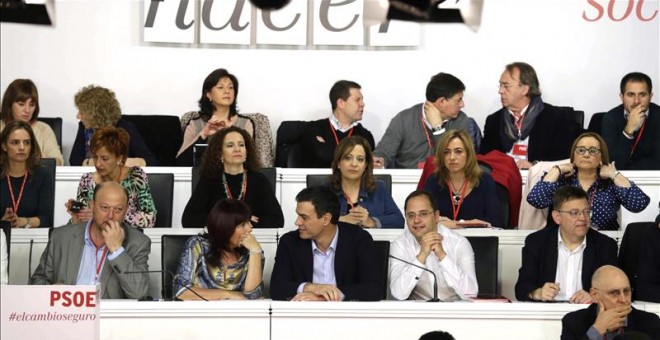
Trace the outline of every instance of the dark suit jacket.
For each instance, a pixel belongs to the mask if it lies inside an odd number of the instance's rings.
[[[640,246],[639,261],[637,268],[636,291],[637,300],[660,303],[660,230],[656,223],[645,233]]]
[[[553,226],[535,232],[527,236],[522,252],[522,265],[519,271],[519,277],[515,287],[516,300],[521,301],[532,301],[527,294],[549,282],[555,282],[558,256],[557,244],[558,240],[558,226]],[[615,240],[590,228],[586,236],[587,240],[583,255],[582,274],[582,281],[583,289],[588,292],[591,286],[591,278],[596,269],[604,265],[617,265],[617,244]]]
[[[301,140],[305,154],[305,168],[330,168],[335,149],[338,143],[335,141],[328,118],[307,122]],[[352,136],[361,136],[366,139],[373,150],[375,147],[375,142],[372,133],[360,124],[357,124],[353,129]],[[349,132],[344,133],[340,131],[335,130],[339,142],[348,136]],[[320,137],[323,141],[322,143],[317,137]]]
[[[635,152],[631,155],[632,147],[639,133],[639,130],[633,135],[634,139],[629,139],[623,135],[623,130],[627,122],[624,115],[623,105],[619,105],[605,114],[602,121],[601,134],[608,147],[610,155],[610,160],[616,162],[616,168],[623,170],[660,170],[660,149],[658,146],[658,139],[660,139],[660,106],[652,102],[649,107],[649,115],[645,125],[644,131]]]
[[[339,233],[335,255],[335,273],[337,285],[344,295],[346,300],[376,301],[380,299],[382,283],[379,277],[375,244],[371,236],[368,232],[357,226],[340,222],[337,227]],[[271,277],[270,293],[273,300],[288,300],[296,295],[298,286],[304,282],[312,282],[313,276],[313,258],[311,240],[304,240],[299,237],[298,230],[286,233],[280,240],[276,254],[275,262]]]
[[[101,286],[100,297],[112,299],[140,298],[146,295],[149,282],[147,261],[151,250],[151,239],[135,229],[135,228],[123,224],[125,238],[123,242],[124,252],[115,259],[105,261],[100,280]],[[51,237],[43,253],[39,264],[30,280],[30,285],[48,285],[61,283],[74,286],[76,283],[83,251],[86,223],[62,226],[54,229]],[[145,273],[125,274],[129,272],[139,271]]]
[[[589,329],[594,323],[596,319],[598,305],[594,303],[587,308],[568,313],[562,318],[562,329],[561,340],[587,339],[586,334]],[[628,316],[628,323],[623,332],[634,331],[644,333],[648,335],[653,339],[660,339],[660,319],[656,314],[638,310],[634,308]]]
[[[575,113],[572,108],[557,107],[544,102],[544,108],[537,118],[535,122],[529,137],[528,150],[528,161],[555,161],[569,158],[572,144],[575,139],[583,130],[577,126],[574,117]],[[504,141],[502,139],[502,119],[510,119],[510,114],[506,113],[508,116],[502,117],[504,110],[499,110],[487,117],[484,129],[484,137],[482,140],[479,153],[486,154],[494,149],[506,153],[511,150],[506,149]]]

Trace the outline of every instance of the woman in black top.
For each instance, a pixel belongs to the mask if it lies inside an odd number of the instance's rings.
[[[0,156],[0,206],[1,220],[10,222],[13,228],[52,227],[54,198],[52,174],[46,169],[40,166],[41,151],[29,123],[19,120],[14,120],[6,125],[2,132],[0,137],[2,149]]]
[[[203,227],[209,212],[216,202],[226,198],[231,198],[243,201],[249,206],[253,214],[251,220],[254,228],[274,228],[283,226],[284,220],[281,207],[266,177],[257,171],[257,160],[253,140],[245,130],[232,126],[219,131],[210,138],[208,147],[204,154],[202,162],[201,177],[195,188],[182,216],[182,227]]]

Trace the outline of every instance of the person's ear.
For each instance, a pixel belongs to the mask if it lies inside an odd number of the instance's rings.
[[[561,223],[561,217],[560,212],[556,211],[557,210],[552,210],[551,214],[552,214],[553,221],[558,225],[562,224]]]

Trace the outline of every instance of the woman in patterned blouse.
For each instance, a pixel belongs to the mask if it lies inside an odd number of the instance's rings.
[[[249,207],[241,201],[232,199],[227,199],[217,202],[209,214],[207,220],[207,233],[191,237],[186,243],[181,257],[176,277],[173,284],[176,297],[183,300],[196,299],[216,300],[239,299],[255,299],[262,298],[264,257],[261,246],[252,233],[251,214]]]
[[[155,225],[156,215],[156,210],[150,190],[146,173],[139,166],[129,167],[125,166],[130,140],[128,133],[123,128],[109,127],[99,129],[95,132],[90,142],[90,150],[96,171],[83,175],[79,183],[76,200],[84,206],[78,213],[71,210],[73,200],[69,199],[65,205],[73,223],[87,222],[93,215],[88,203],[93,199],[94,189],[98,183],[109,181],[115,181],[119,183],[126,189],[128,196],[128,210],[124,220],[128,225],[139,228],[150,228]]]
[[[554,193],[561,186],[569,185],[582,188],[587,192],[592,213],[591,220],[591,226],[600,230],[618,230],[617,213],[622,205],[631,212],[639,212],[645,209],[650,202],[650,198],[638,187],[617,170],[614,162],[610,163],[609,152],[606,144],[598,133],[588,132],[579,136],[573,144],[569,163],[554,166],[532,189],[526,200],[533,206],[540,209],[551,206]]]

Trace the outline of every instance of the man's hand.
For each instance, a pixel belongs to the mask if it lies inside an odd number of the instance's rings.
[[[385,164],[385,160],[384,157],[382,157],[374,156],[373,159],[374,164],[374,168],[380,169],[384,168]]]
[[[440,260],[444,259],[445,253],[441,243],[443,239],[442,235],[436,232],[430,232],[422,236],[420,240],[420,244],[421,248],[417,258],[420,263],[425,263],[427,258],[432,251],[436,254]]]
[[[633,135],[642,125],[646,117],[644,114],[647,108],[641,105],[638,105],[629,112],[628,119],[625,127],[624,128],[624,132],[629,135]]]
[[[433,128],[434,127],[438,125],[441,125],[443,121],[439,110],[438,109],[435,105],[435,104],[429,101],[425,101],[424,106],[423,108],[427,119]]]
[[[291,300],[292,301],[326,301],[323,297],[316,295],[312,293],[308,293],[302,292],[304,293],[299,293],[294,296]]]
[[[124,236],[124,231],[120,223],[115,221],[108,221],[103,224],[102,229],[102,234],[104,238],[106,247],[107,247],[110,253],[112,253],[122,246],[125,235]]]
[[[623,326],[625,319],[626,321],[627,316],[632,310],[631,305],[620,306],[607,310],[601,302],[598,302],[599,312],[597,316],[596,320],[593,326],[596,328],[600,335],[604,335],[608,331],[613,331],[618,329]]]
[[[541,287],[533,291],[531,295],[532,299],[539,301],[552,301],[559,292],[560,290],[559,284],[548,282]]]
[[[589,293],[583,290],[578,290],[569,300],[570,303],[581,304],[590,304],[593,302]]]
[[[304,286],[303,293],[310,293],[320,297],[326,301],[341,301],[342,297],[342,293],[335,285],[329,284],[320,284],[308,283]]]

